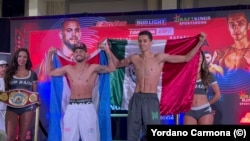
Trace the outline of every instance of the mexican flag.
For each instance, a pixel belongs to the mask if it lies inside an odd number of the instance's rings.
[[[157,94],[160,101],[160,115],[177,114],[190,110],[196,80],[198,63],[199,59],[199,50],[194,57],[190,61],[186,63],[165,63],[162,72],[159,82],[158,86],[158,90]],[[128,110],[128,104],[130,99],[134,92],[135,87],[136,79],[134,68],[132,64],[130,66],[116,69],[116,71],[110,74],[111,109],[116,110]],[[199,40],[199,35],[196,36],[182,39],[168,40],[154,40],[151,48],[154,53],[165,53],[183,55],[189,52],[197,44]],[[133,54],[140,52],[137,40],[115,40],[109,39],[108,41],[112,51],[116,57],[120,60],[125,58]]]

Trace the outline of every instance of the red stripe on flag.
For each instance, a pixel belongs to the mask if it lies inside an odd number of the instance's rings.
[[[58,55],[59,59],[60,62],[62,66],[69,65],[74,65],[77,63],[67,60],[64,58]],[[87,61],[87,63],[91,64],[96,63],[94,64],[99,64],[99,57],[100,59],[99,54],[98,54],[94,56]],[[70,84],[67,76],[65,76],[69,85],[70,87]]]
[[[100,60],[100,54],[98,52],[98,54],[94,56],[86,62],[90,63],[88,64],[99,64]]]
[[[165,63],[163,68],[162,79],[162,91],[160,103],[160,115],[177,114],[190,110],[192,102],[194,90],[197,74],[197,70],[199,59],[199,50],[194,57],[187,63]],[[183,39],[173,40],[168,40],[166,45],[165,48],[165,52],[170,54],[174,54],[183,55],[187,53],[194,47],[195,47],[199,40],[198,36],[187,38]]]
[[[75,65],[75,62],[69,61],[62,57],[58,55],[59,60],[61,64],[61,66],[70,65]],[[65,77],[70,88],[70,85],[69,80],[67,75],[65,75]]]

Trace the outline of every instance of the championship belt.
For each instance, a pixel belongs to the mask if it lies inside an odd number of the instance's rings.
[[[37,92],[34,92],[23,89],[16,89],[12,90],[3,92],[0,92],[0,101],[1,101],[7,104],[8,106],[16,108],[20,108],[37,103],[39,103],[39,97]]]

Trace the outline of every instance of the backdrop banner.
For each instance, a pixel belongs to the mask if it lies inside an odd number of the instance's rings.
[[[11,35],[11,52],[22,47],[28,48],[31,54],[31,58],[33,63],[33,69],[39,74],[39,91],[41,102],[41,110],[40,119],[41,123],[48,135],[48,139],[53,141],[61,139],[60,121],[63,115],[64,105],[61,103],[65,97],[63,95],[66,88],[63,77],[58,83],[48,77],[45,72],[44,59],[45,59],[47,50],[51,47],[55,47],[62,51],[62,39],[68,36],[62,34],[61,26],[65,20],[72,18],[76,19],[80,25],[80,30],[79,41],[84,42],[87,46],[90,55],[93,63],[106,64],[105,54],[98,52],[97,48],[97,44],[105,40],[110,44],[115,55],[119,47],[123,46],[124,56],[120,56],[120,59],[130,53],[134,53],[133,48],[137,49],[137,36],[140,31],[145,30],[149,30],[153,35],[153,39],[157,52],[169,52],[173,54],[170,49],[178,49],[184,45],[183,40],[197,37],[200,32],[207,33],[207,43],[201,48],[205,53],[213,73],[218,82],[222,94],[219,100],[212,107],[215,113],[215,124],[250,124],[250,32],[250,10],[248,5],[237,6],[206,8],[183,10],[172,10],[118,13],[77,14],[71,15],[53,16],[14,18],[10,18]],[[127,112],[127,103],[133,92],[135,78],[133,68],[128,67],[124,70],[116,71],[110,74],[100,75],[97,83],[94,96],[97,101],[97,107],[100,124],[101,136],[101,141],[109,141],[113,139],[118,139],[117,134],[125,129],[118,129],[119,125],[113,124],[120,124],[123,120],[123,127],[127,125],[124,123]],[[159,95],[161,106],[161,116],[163,124],[174,124],[173,114],[180,114],[180,124],[183,124],[183,117],[185,110],[179,110],[176,108],[175,112],[167,110],[168,104],[182,106],[179,102],[187,99],[171,99],[171,101],[165,100],[174,96],[183,95],[184,91],[176,91],[168,89],[159,89]],[[168,74],[169,70],[165,67],[163,71],[165,80],[160,84],[168,86],[175,76],[189,72],[188,70]],[[63,54],[59,54],[54,64],[58,67],[71,63]],[[192,86],[191,76],[184,80],[186,85]],[[131,80],[131,84],[125,86],[122,79]],[[170,84],[178,89],[182,89],[182,85],[176,85]],[[208,98],[213,97],[213,92],[209,90]],[[119,79],[121,83],[113,83],[113,79]],[[47,139],[46,134],[40,134],[41,138]],[[75,32],[71,28],[67,28],[67,32]],[[53,87],[61,82],[61,86]],[[76,33],[72,38],[78,38]],[[55,110],[56,105],[60,107],[59,109]],[[188,94],[193,91],[190,90],[186,92]],[[112,128],[117,131],[112,133]],[[118,120],[117,117],[124,117]]]

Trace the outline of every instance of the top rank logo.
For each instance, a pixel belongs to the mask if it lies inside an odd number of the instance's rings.
[[[177,15],[177,14],[172,18],[174,18],[174,22],[177,22],[181,25],[196,25],[207,24],[207,21],[211,20],[211,17],[209,16],[193,17],[181,17],[181,15]]]
[[[166,19],[164,18],[160,18],[162,19],[137,19],[136,22],[137,27],[138,26],[153,25],[165,25],[166,21]]]

